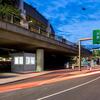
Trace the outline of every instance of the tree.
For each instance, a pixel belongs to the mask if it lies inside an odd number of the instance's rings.
[[[100,56],[100,50],[93,50],[93,56],[96,57]]]
[[[0,0],[0,6],[2,4],[3,5],[7,4],[8,5],[17,6],[15,5],[19,3],[19,0]]]
[[[10,14],[10,13],[14,15],[19,15],[20,13],[19,9],[17,8],[16,7],[19,0],[0,0],[0,13],[5,14]]]

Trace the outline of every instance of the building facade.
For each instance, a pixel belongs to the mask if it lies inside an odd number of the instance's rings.
[[[46,18],[38,12],[35,8],[30,5],[26,3],[22,0],[2,0],[0,3],[0,5],[7,6],[8,4],[8,8],[6,7],[4,7],[8,9],[11,8],[9,11],[7,9],[7,15],[4,14],[3,18],[5,17],[7,18],[4,18],[9,20],[10,16],[11,18],[11,22],[17,23],[18,25],[18,21],[24,28],[30,29],[30,31],[44,35],[50,37],[54,37],[55,33],[53,28],[52,26]],[[20,17],[18,14],[15,14],[19,12],[20,13]],[[12,18],[12,15],[14,15],[14,18]],[[3,10],[0,10],[0,14],[2,11]],[[8,19],[7,17],[8,15]],[[14,9],[15,8],[17,9]],[[4,12],[5,14],[5,11]],[[12,21],[13,20],[15,21]]]
[[[38,36],[43,35],[43,37],[48,39],[47,37],[52,38],[56,37],[55,36],[55,33],[53,28],[52,26],[46,18],[38,12],[35,8],[28,4],[24,2],[22,1],[24,0],[2,0],[0,3],[0,20],[5,22],[9,22],[12,24],[10,25],[16,24],[23,27],[29,30],[30,32],[31,30],[34,34],[36,33],[41,35]],[[34,58],[32,57],[29,58],[31,58],[32,58],[32,59],[25,59],[27,58],[31,55],[33,54],[29,54],[28,53],[28,57],[23,58],[25,57],[22,57],[23,53],[20,54],[17,54],[17,58],[15,53],[15,57],[10,57],[10,58],[14,58],[9,60],[9,64],[8,61],[4,58],[6,57],[2,57],[0,63],[3,62],[3,64],[2,65],[6,63],[7,62],[6,66],[4,67],[6,68],[7,65],[10,68],[11,65],[11,70],[12,72],[23,71],[32,71],[30,70],[42,71],[44,66],[44,50],[39,48],[39,49],[36,50],[37,65],[33,65],[33,61],[35,62],[33,59]],[[9,57],[9,55],[7,55],[8,59]],[[31,61],[30,63],[26,63],[30,61]],[[35,66],[39,66],[37,67],[35,69]],[[5,11],[2,9],[5,8]],[[14,26],[18,27],[16,25]],[[15,62],[12,61],[16,60],[15,61]],[[46,37],[44,37],[45,35]],[[23,41],[23,38],[22,39]],[[19,55],[19,58],[18,56]],[[25,61],[27,62],[24,62]],[[20,64],[22,65],[19,65]]]
[[[34,8],[30,5],[28,5],[28,4],[24,2],[24,7],[26,14],[26,18],[28,22],[33,22],[31,23],[30,23],[29,28],[34,32],[41,33],[43,35],[49,36],[53,36],[55,34],[54,30],[52,26],[47,19],[43,16]]]

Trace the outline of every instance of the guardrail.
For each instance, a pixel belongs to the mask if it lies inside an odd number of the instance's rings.
[[[0,19],[14,24],[19,25],[20,25],[20,21],[21,17],[20,16],[16,16],[12,14],[8,14],[0,13]]]
[[[47,29],[44,29],[38,26],[33,23],[28,23],[28,22],[27,20],[28,25],[28,29],[29,31],[37,33],[48,37],[63,43],[74,47],[78,47],[77,46],[76,44],[69,41],[62,37],[63,36],[55,35],[53,37],[53,35],[49,33],[49,35],[46,30]],[[19,26],[23,27],[20,22],[21,22],[22,18],[19,16],[18,16],[11,14],[6,14],[0,13],[0,20],[3,20],[10,23],[15,24]],[[24,28],[25,28],[25,27],[24,26]]]

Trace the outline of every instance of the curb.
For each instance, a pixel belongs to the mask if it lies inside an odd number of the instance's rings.
[[[0,83],[1,87],[2,85],[6,85],[12,83],[21,81],[32,78],[44,75],[49,74],[51,74],[57,72],[59,73],[60,70],[55,70],[57,71],[50,71],[46,73],[40,74],[41,75],[32,76],[24,78],[17,79],[13,81],[6,82],[2,83]],[[86,70],[88,69],[84,69],[80,71],[76,69],[72,70],[68,70],[67,69],[68,73],[73,73],[79,71],[79,73],[83,71],[86,71],[86,73],[90,73],[91,72],[100,70],[100,68],[93,68],[93,70],[88,70],[90,69]],[[62,71],[63,71],[63,70],[62,69]],[[24,75],[25,75],[25,74],[24,73]]]
[[[0,93],[9,92],[17,90],[25,89],[33,87],[38,87],[39,86],[51,84],[57,82],[59,82],[70,79],[82,77],[92,75],[99,73],[100,73],[100,69],[99,71],[97,70],[98,71],[94,71],[92,72],[88,71],[84,73],[73,75],[71,75],[67,77],[61,77],[55,78],[48,80],[39,81],[35,82],[30,82],[26,84],[26,83],[19,84],[17,85],[7,86],[1,87],[0,91],[1,89],[1,92]],[[87,74],[87,72],[88,72],[88,73]]]
[[[47,72],[49,73],[39,74],[41,75],[32,76],[24,78],[17,79],[13,81],[3,82],[5,83],[0,83],[0,86],[9,84],[10,83],[18,82],[21,81],[32,78],[39,76],[45,75],[50,73],[52,72]],[[24,73],[24,75],[25,75],[25,74]]]

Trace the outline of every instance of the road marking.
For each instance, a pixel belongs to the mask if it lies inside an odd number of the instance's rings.
[[[42,100],[55,96],[59,94],[61,94],[65,92],[67,92],[74,89],[81,87],[88,84],[93,82],[99,79],[100,79],[100,77],[98,77],[94,79],[87,82],[81,84],[68,89],[66,89],[62,91],[49,95],[45,96],[41,98],[35,99],[38,100]]]
[[[2,87],[1,85],[0,89],[0,93],[11,92],[12,91],[24,89],[33,87],[40,86],[45,84],[49,84],[62,81],[70,79],[82,77],[90,75],[92,75],[100,73],[100,71],[95,71],[97,72],[85,73],[77,75],[74,75],[66,77],[60,77],[47,80],[34,82],[30,82],[26,84],[26,83],[19,84],[17,85],[8,86]]]

